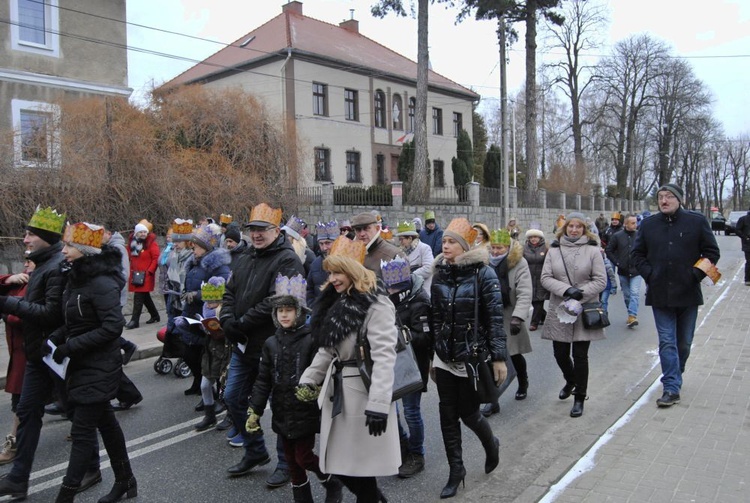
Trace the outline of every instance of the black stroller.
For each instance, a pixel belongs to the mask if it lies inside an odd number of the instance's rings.
[[[192,372],[182,357],[184,353],[184,344],[181,340],[179,334],[173,333],[167,333],[167,326],[160,329],[157,333],[157,339],[164,344],[161,354],[154,364],[154,370],[159,374],[166,375],[173,371],[175,376],[182,378],[187,378],[192,376]],[[176,363],[171,360],[176,358]]]

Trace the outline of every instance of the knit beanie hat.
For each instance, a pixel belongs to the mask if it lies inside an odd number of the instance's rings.
[[[149,231],[147,227],[143,224],[139,223],[135,226],[134,231],[134,233],[142,232],[144,231],[148,233]]]
[[[208,224],[198,228],[194,232],[192,241],[210,253],[218,244],[221,232],[220,227],[216,224]]]
[[[239,225],[235,222],[231,222],[226,227],[225,235],[224,233],[226,239],[230,239],[238,244],[241,240],[241,233]]]
[[[658,196],[658,192],[665,191],[671,192],[678,200],[681,204],[684,197],[684,193],[682,189],[677,185],[672,183],[667,184],[663,185],[658,189],[657,194]]]

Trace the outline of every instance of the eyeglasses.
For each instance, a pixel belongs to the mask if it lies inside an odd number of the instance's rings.
[[[673,194],[669,193],[665,194],[662,194],[658,195],[658,200],[661,201],[669,201],[677,199]]]
[[[276,228],[275,226],[264,227],[256,226],[249,226],[248,228],[248,232],[255,233],[267,232]]]

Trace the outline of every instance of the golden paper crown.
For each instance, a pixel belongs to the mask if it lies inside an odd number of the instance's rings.
[[[41,208],[39,205],[36,210],[27,226],[62,235],[65,224],[66,217],[64,213],[59,213],[50,207]]]
[[[339,236],[334,242],[329,252],[329,256],[334,255],[347,257],[352,259],[363,265],[366,252],[366,248],[364,243],[360,241],[353,241],[345,236]]]
[[[173,221],[171,227],[173,234],[178,235],[190,235],[193,231],[193,221],[190,219],[185,220],[178,218]]]
[[[452,232],[464,239],[469,248],[473,246],[478,234],[477,230],[472,227],[469,221],[466,218],[460,217],[453,219],[445,230],[445,232]]]
[[[221,214],[219,219],[221,224],[228,224],[232,222],[233,218],[231,214]]]
[[[273,209],[267,203],[262,203],[253,207],[251,212],[249,226],[256,225],[272,225],[277,227],[281,224],[282,213],[282,209]]]
[[[141,220],[137,223],[144,225],[147,228],[149,233],[153,232],[153,224],[146,219],[145,218]]]
[[[104,232],[104,227],[83,222],[73,224],[68,224],[63,235],[63,241],[67,244],[84,246],[85,247],[101,249]]]

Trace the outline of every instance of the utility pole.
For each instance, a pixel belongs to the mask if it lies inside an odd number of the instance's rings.
[[[500,72],[501,80],[500,84],[501,106],[501,131],[503,158],[502,166],[503,174],[503,225],[507,223],[509,217],[510,205],[509,176],[509,158],[508,135],[508,108],[507,85],[507,79],[506,75],[507,71],[506,40],[506,29],[504,15],[498,16],[498,33],[500,66]]]

